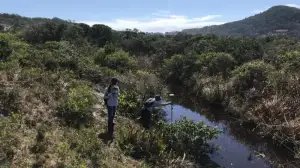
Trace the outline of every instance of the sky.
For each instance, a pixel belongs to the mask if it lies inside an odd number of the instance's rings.
[[[247,17],[261,12],[275,5],[286,5],[300,8],[300,0],[242,0],[215,0],[131,0],[83,0],[0,0],[0,13],[6,13],[17,14],[28,17],[45,17],[50,18],[57,17],[62,19],[85,23],[90,25],[97,24],[105,24],[117,30],[123,30],[127,28],[131,29],[136,28],[141,31],[150,32],[160,32],[179,31],[188,28],[197,28],[212,25],[217,25],[246,18]]]

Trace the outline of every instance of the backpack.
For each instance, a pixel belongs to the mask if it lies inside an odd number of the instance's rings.
[[[105,98],[105,96],[107,96],[106,94],[104,97],[104,102],[107,107],[108,105],[107,104],[108,98]],[[107,90],[107,94],[111,92],[111,86],[110,84]]]

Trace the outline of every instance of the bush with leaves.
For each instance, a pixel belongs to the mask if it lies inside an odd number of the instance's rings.
[[[217,104],[222,102],[227,91],[226,86],[226,81],[220,76],[212,76],[208,77],[201,75],[198,73],[192,76],[194,77],[191,80],[191,82],[194,82],[194,86],[193,83],[191,85],[192,89],[192,95],[203,98],[203,99],[208,101],[210,103]]]
[[[144,101],[149,98],[150,95],[154,93],[157,94],[161,95],[163,98],[165,95],[165,87],[162,83],[162,80],[160,79],[154,74],[150,72],[141,70],[137,70],[134,74],[134,78],[136,79],[135,84],[136,90],[141,97],[141,101]]]
[[[72,24],[69,25],[68,24],[65,30],[64,30],[62,39],[68,41],[69,41],[76,44],[80,44],[80,41],[84,41],[84,32],[83,28],[78,25]]]
[[[163,137],[165,143],[168,149],[175,151],[178,155],[182,155],[185,153],[189,155],[189,157],[196,161],[200,159],[204,156],[208,154],[211,150],[207,144],[207,141],[216,137],[220,132],[218,129],[211,127],[207,126],[202,122],[195,123],[194,121],[185,118],[181,118],[183,119],[178,120],[173,123],[169,124],[164,122],[159,122],[158,127],[157,128]]]
[[[11,52],[10,57],[17,58],[19,58],[23,56],[27,51],[30,46],[29,44],[23,41],[23,39],[22,39],[15,34],[9,33],[0,33],[0,41],[2,41],[2,40],[7,42],[10,49],[8,50],[12,50],[9,52]]]
[[[11,55],[12,51],[12,50],[9,45],[7,41],[0,39],[0,60],[5,61],[7,61],[8,57]]]
[[[248,62],[237,68],[232,72],[233,78],[232,77],[233,82],[234,92],[241,95],[245,95],[245,91],[247,91],[253,88],[254,88],[261,91],[266,86],[266,82],[268,78],[268,75],[275,70],[273,66],[269,64],[262,61],[251,61],[253,62]]]
[[[0,151],[1,165],[9,167],[8,165],[10,165],[14,158],[16,154],[20,144],[20,140],[17,133],[19,132],[21,123],[22,116],[19,114],[15,114],[14,112],[10,118],[6,117],[0,117],[0,142],[1,140],[0,147]]]
[[[236,63],[234,59],[230,54],[224,53],[217,53],[209,52],[211,53],[207,53],[199,55],[197,60],[196,63],[197,66],[200,71],[201,68],[202,74],[206,74],[210,76],[213,76],[220,75],[225,79],[229,76],[230,72],[234,67]]]
[[[15,88],[10,89],[2,88],[0,90],[0,114],[4,115],[5,116],[9,115],[13,113],[18,113],[20,110],[21,105],[20,102],[21,98],[19,94],[19,90]]]
[[[163,140],[161,136],[155,132],[153,131],[154,132],[140,131],[143,129],[138,127],[137,128],[132,125],[133,124],[129,124],[126,126],[121,128],[118,132],[119,137],[118,141],[121,148],[122,149],[124,150],[126,154],[131,156],[137,159],[144,159],[148,161],[149,162],[155,163],[160,163],[161,161],[161,155],[165,154],[166,145],[165,145]]]
[[[64,69],[77,70],[78,66],[79,58],[79,54],[75,46],[71,44],[67,41],[63,41],[59,42],[46,42],[46,45],[45,43],[44,48],[47,50],[45,51],[50,51],[52,56],[52,59],[48,60],[45,60],[45,65],[50,65],[48,64],[54,63],[58,64],[58,66]]]
[[[166,81],[170,83],[183,84],[184,81],[189,79],[193,74],[196,70],[196,68],[197,68],[195,63],[197,59],[197,55],[193,54],[189,54],[191,55],[175,55],[173,56],[169,59],[165,59],[164,61],[163,68],[161,74],[161,75]]]
[[[25,40],[26,41],[30,43],[35,44],[44,43],[48,41],[59,41],[61,40],[63,36],[63,32],[66,30],[67,26],[67,24],[63,23],[58,23],[51,21],[47,21],[47,22],[39,24],[35,24],[28,27],[25,31],[23,36]]]
[[[129,55],[127,52],[121,50],[109,54],[106,52],[109,52],[104,50],[106,49],[100,49],[97,53],[95,59],[95,63],[100,65],[103,66],[108,67],[112,69],[114,69],[122,73],[127,72],[130,70],[131,70],[135,69],[136,65],[136,61],[134,57],[130,56]]]
[[[21,66],[34,67],[36,67],[48,70],[65,69],[73,70],[74,71],[78,70],[78,64],[80,61],[79,57],[79,53],[74,45],[66,41],[61,41],[59,42],[46,42],[45,44],[41,45],[41,48],[33,47],[29,48],[24,55],[20,58],[19,62],[20,62]]]
[[[103,47],[106,43],[111,42],[112,38],[112,29],[109,27],[105,25],[101,24],[94,24],[89,30],[88,37],[90,41],[94,44],[95,44],[99,47]]]
[[[95,167],[99,167],[99,161],[101,160],[103,144],[98,138],[99,137],[95,136],[95,132],[100,131],[95,128],[83,128],[79,130],[69,128],[66,132],[65,136],[68,141],[67,143],[69,148],[74,151],[75,151],[79,154],[82,159],[87,159],[93,161],[93,163]],[[66,159],[68,158],[68,155],[64,154]]]
[[[133,117],[137,117],[138,113],[137,115],[139,95],[137,95],[137,93],[133,91],[125,91],[123,92],[122,92],[119,98],[119,103],[118,112],[123,115]]]
[[[72,87],[68,89],[68,92],[64,101],[58,108],[57,111],[57,115],[62,118],[63,118],[65,122],[69,125],[72,125],[79,126],[83,124],[87,124],[93,121],[92,107],[95,103],[96,99],[91,88],[91,87],[88,86],[84,84],[80,84]]]
[[[300,68],[300,51],[291,51],[280,55],[278,60],[279,66],[282,69],[287,73],[299,72]]]
[[[203,160],[208,159],[207,155],[212,149],[206,144],[208,140],[215,138],[220,131],[215,128],[208,127],[201,122],[199,123],[195,123],[184,118],[182,119],[170,124],[160,121],[156,127],[149,131],[140,131],[143,129],[138,127],[133,127],[132,124],[128,124],[124,127],[120,128],[118,134],[119,136],[118,141],[121,148],[129,155],[135,158],[140,159],[144,159],[153,166],[164,165],[168,165],[173,158],[177,158],[179,156],[187,155],[188,160],[204,163]]]

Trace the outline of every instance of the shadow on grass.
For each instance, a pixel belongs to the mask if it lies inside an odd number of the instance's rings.
[[[105,144],[111,145],[111,143],[112,143],[114,139],[112,137],[109,133],[110,132],[106,132],[98,134],[98,138],[102,140]]]

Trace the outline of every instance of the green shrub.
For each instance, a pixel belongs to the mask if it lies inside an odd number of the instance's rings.
[[[22,116],[18,114],[14,114],[10,117],[0,117],[0,142],[1,140],[0,146],[0,150],[1,164],[6,165],[4,164],[10,165],[13,160],[17,150],[20,144],[20,140],[17,133],[20,128],[21,120]]]
[[[33,80],[40,77],[42,74],[42,70],[39,68],[27,68],[25,69],[25,68],[21,70],[23,71],[21,71],[19,80]]]
[[[162,86],[161,79],[160,79],[154,74],[150,72],[146,71],[138,70],[137,72],[136,70],[135,77],[137,82],[136,83],[137,90],[143,92],[143,91],[147,93],[152,92],[157,93],[162,90]]]
[[[157,130],[162,134],[165,143],[168,149],[175,151],[178,155],[182,155],[184,153],[188,154],[190,158],[196,161],[200,159],[207,154],[211,150],[207,144],[206,144],[208,140],[215,138],[220,132],[218,129],[207,126],[202,122],[195,123],[195,122],[191,120],[187,120],[185,117],[180,120],[178,120],[173,123],[169,124],[164,122],[159,122]]]
[[[37,126],[37,133],[35,141],[35,145],[31,148],[31,152],[36,154],[41,155],[43,153],[45,153],[48,147],[48,143],[46,138],[45,136],[47,132],[48,130],[49,132],[49,127],[44,123],[43,123]]]
[[[86,159],[91,160],[94,164],[94,166],[99,167],[99,160],[101,159],[102,153],[103,144],[98,138],[95,134],[99,130],[95,127],[93,128],[85,128],[78,130],[71,129],[67,129],[66,132],[65,136],[68,141],[69,146],[70,150],[72,150],[79,154],[79,155],[82,159]]]
[[[162,72],[161,71],[162,76],[167,82],[171,83],[182,84],[183,82],[184,81],[189,79],[193,74],[196,70],[196,65],[195,63],[197,59],[197,56],[193,54],[191,55],[185,55],[187,56],[181,55],[175,55],[173,56],[169,59],[165,59],[164,62]]]
[[[12,50],[7,41],[5,40],[0,39],[0,60],[7,61],[8,57],[11,55],[12,51]]]
[[[46,21],[48,22],[43,22],[45,23],[31,25],[26,28],[24,32],[23,37],[27,42],[34,44],[44,43],[48,41],[59,41],[62,39],[63,31],[66,29],[67,25],[63,23],[60,24],[52,21]]]
[[[39,48],[33,48],[33,47],[27,50],[26,54],[20,58],[20,63],[22,66],[37,67],[49,70],[62,69],[67,69],[72,70],[74,71],[78,69],[78,64],[80,60],[79,57],[79,53],[74,45],[70,44],[71,43],[64,41],[60,41],[62,42],[47,42]]]
[[[298,72],[288,73],[287,74],[285,70],[278,70],[280,71],[275,71],[269,75],[268,80],[268,90],[265,91],[269,91],[264,94],[271,96],[270,95],[276,94],[277,96],[281,96],[286,97],[286,102],[288,99],[292,99],[292,101],[296,101],[300,96],[299,87],[299,76]]]
[[[206,53],[199,55],[196,63],[200,70],[205,71],[202,73],[211,76],[220,75],[224,78],[223,79],[227,78],[230,72],[234,67],[236,63],[234,59],[230,54],[224,53]],[[207,72],[205,72],[206,69]]]
[[[3,41],[7,41],[8,43],[8,44],[13,51],[13,53],[17,53],[18,55],[18,56],[22,57],[26,52],[27,50],[30,46],[29,44],[25,42],[15,34],[7,33],[0,33],[0,41],[3,40]]]
[[[224,98],[226,90],[225,85],[226,82],[223,79],[222,81],[222,77],[218,76],[211,76],[213,77],[199,78],[198,84],[201,83],[201,88],[199,88],[201,92],[201,96],[205,99],[209,101],[211,103],[217,103],[217,104],[222,102]]]
[[[103,72],[103,75],[108,76],[116,76],[114,75],[118,74],[116,70],[106,67],[101,67],[99,68],[102,74]]]
[[[278,61],[280,65],[281,68],[287,72],[299,72],[300,68],[300,51],[291,51],[293,52],[288,52],[279,56],[279,61]]]
[[[52,57],[50,52],[48,51],[42,50],[38,50],[33,48],[29,48],[25,54],[19,59],[20,65],[20,66],[25,67],[43,68],[46,66],[44,66],[47,59],[51,58],[54,60]]]
[[[55,154],[60,158],[60,159],[55,162],[55,166],[57,167],[61,167],[80,168],[87,168],[87,164],[84,159],[80,157],[80,154],[76,153],[71,146],[71,144],[67,141],[68,142],[65,141],[61,142],[57,142],[57,143],[54,149]],[[70,137],[67,138],[74,138],[68,134]],[[42,163],[41,165],[38,166],[42,166]]]
[[[65,101],[58,107],[57,112],[58,116],[63,118],[67,124],[79,126],[79,125],[88,123],[92,121],[93,120],[92,107],[95,103],[96,99],[91,88],[89,86],[82,84],[69,88]]]
[[[136,119],[136,118],[140,117],[140,111],[143,104],[145,100],[149,98],[150,95],[154,93],[157,94],[161,94],[162,97],[165,92],[165,89],[160,80],[153,74],[146,71],[137,70],[136,72],[123,74],[118,76],[118,79],[123,82],[119,84],[126,90],[122,90],[121,94],[119,98],[119,103],[118,112],[123,115],[129,117]],[[158,110],[153,117],[154,120],[162,119],[165,115],[165,111]]]
[[[127,155],[129,155],[136,159],[141,159],[145,160],[149,163],[156,165],[158,165],[164,161],[163,159],[163,155],[167,155],[166,151],[166,146],[161,136],[157,132],[153,131],[148,132],[146,131],[142,131],[141,132],[142,128],[132,124],[127,124],[118,130],[118,143],[120,147],[125,153]]]
[[[236,69],[232,72],[233,78],[232,77],[233,83],[233,88],[234,92],[238,94],[245,95],[245,91],[249,91],[250,89],[255,88],[255,90],[261,90],[266,86],[266,82],[269,74],[275,70],[275,68],[271,65],[262,61],[253,61],[244,64]]]
[[[9,41],[7,42],[17,41],[18,40],[17,36],[11,33],[0,33],[0,39],[2,40]]]
[[[22,41],[13,41],[12,43],[11,41],[11,46],[13,50],[14,51],[12,54],[11,57],[18,58],[24,57],[22,56],[26,54],[26,53],[30,47],[30,45]],[[14,52],[17,54],[14,55]],[[18,56],[15,57],[15,55],[16,55]]]
[[[65,41],[62,41],[58,42],[46,42],[44,46],[46,50],[50,51],[53,59],[48,60],[55,63],[56,61],[57,63],[61,68],[66,69],[77,70],[78,66],[79,58],[79,54],[75,46],[70,43],[71,42]]]
[[[166,123],[162,121],[158,123],[157,127],[152,130],[148,131],[142,131],[141,132],[142,128],[135,126],[131,124],[127,124],[121,127],[118,131],[118,143],[121,148],[126,154],[131,156],[137,159],[143,159],[147,161],[150,165],[154,166],[163,165],[167,165],[169,161],[173,160],[179,156],[183,156],[184,153],[187,154],[187,158],[192,160],[201,162],[205,159],[207,159],[207,154],[212,150],[206,143],[207,141],[216,137],[219,132],[216,128],[212,128],[207,126],[202,123],[204,122],[195,123],[184,118],[183,119],[170,124]]]
[[[95,63],[100,65],[103,66],[108,67],[112,69],[114,69],[122,73],[123,73],[130,70],[135,69],[136,65],[136,61],[134,57],[128,56],[130,55],[126,52],[121,50],[122,51],[117,51],[110,54],[107,54],[108,51],[103,50],[105,49],[100,49],[97,53],[95,59]]]
[[[139,103],[138,101],[139,99],[137,93],[133,91],[123,91],[119,97],[119,103],[118,112],[123,115],[131,117],[135,117],[139,114],[135,112],[139,109],[138,104]]]
[[[20,102],[21,98],[19,94],[19,90],[14,88],[12,89],[1,88],[0,91],[0,114],[7,116],[8,115],[14,113],[18,113],[20,110],[21,105]]]
[[[251,75],[251,74],[256,75],[253,73],[258,73],[260,72],[265,73],[270,72],[275,69],[274,68],[272,65],[271,65],[262,61],[254,61],[246,63],[232,71],[232,74],[237,77],[241,77]]]
[[[106,44],[104,47],[104,50],[105,54],[111,54],[115,52],[116,50],[115,46],[113,44],[109,43],[110,44]]]
[[[83,28],[78,25],[74,24],[69,24],[71,25],[67,25],[66,29],[64,30],[62,40],[66,40],[71,42],[74,43],[78,44],[82,44],[82,40],[83,42],[84,40],[83,36],[84,32]]]

